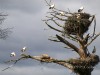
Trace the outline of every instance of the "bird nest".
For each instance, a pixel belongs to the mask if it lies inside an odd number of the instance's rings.
[[[79,71],[85,73],[82,71],[87,70],[91,70],[92,71],[95,65],[97,65],[99,62],[99,56],[95,55],[90,55],[92,56],[85,58],[87,59],[70,59],[69,62],[72,66],[73,64],[74,70],[74,71],[79,72]]]
[[[70,16],[68,16],[66,23],[65,21],[64,30],[65,35],[66,34],[70,34],[74,35],[79,34],[84,34],[88,29],[91,23],[90,19],[89,21],[90,15],[91,14],[85,13],[74,13]]]

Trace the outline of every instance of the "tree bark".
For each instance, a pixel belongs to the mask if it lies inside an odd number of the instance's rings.
[[[85,72],[81,73],[77,73],[76,75],[91,75],[91,72],[93,71],[87,70]]]

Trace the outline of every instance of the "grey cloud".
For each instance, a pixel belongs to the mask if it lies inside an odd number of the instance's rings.
[[[37,66],[37,67],[35,67],[33,66],[31,67],[31,66],[26,68],[26,67],[21,67],[21,66],[20,67],[16,67],[15,66],[10,69],[3,72],[3,71],[0,72],[1,75],[8,75],[9,73],[10,75],[19,75],[22,74],[22,75],[28,75],[29,74],[29,75],[33,75],[34,74],[34,75],[45,75],[45,74],[48,74],[48,75],[56,75],[57,74],[57,75],[60,75],[63,74],[63,75],[70,74],[71,72],[66,72],[66,69],[55,69],[55,68],[53,69],[53,68],[44,67],[44,66]],[[4,68],[4,66],[1,66],[2,68],[0,68],[1,69]],[[15,67],[15,68],[14,67]],[[58,72],[57,72],[58,71]]]
[[[0,2],[0,6],[2,9],[9,10],[15,10],[24,12],[33,13],[40,12],[38,11],[42,10],[43,6],[42,8],[43,4],[42,6],[42,0],[1,0]]]
[[[0,40],[0,61],[2,68],[4,65],[3,61],[5,61],[12,58],[9,57],[10,52],[14,51],[18,54],[16,55],[20,55],[20,50],[23,46],[27,46],[28,50],[27,49],[27,53],[29,53],[32,55],[40,55],[45,53],[50,55],[51,56],[55,58],[62,59],[66,59],[72,57],[71,53],[72,53],[70,50],[67,50],[62,47],[65,45],[61,44],[60,44],[49,41],[48,40],[49,35],[54,35],[58,33],[50,29],[48,30],[44,30],[44,28],[49,28],[40,20],[43,19],[45,17],[46,13],[48,10],[48,8],[45,3],[44,0],[0,0],[0,9],[4,9],[8,14],[8,16],[6,20],[4,21],[3,25],[5,25],[8,27],[14,27],[13,32],[6,40]],[[41,69],[37,68],[37,67],[40,63],[36,61],[33,61],[29,62],[29,60],[24,60],[26,61],[22,61],[17,64],[16,65],[14,68],[15,69],[14,71],[11,69],[5,72],[0,73],[0,75],[6,75],[10,74],[11,75],[15,75],[15,72],[17,72],[17,74],[16,75],[21,75],[19,74],[25,71],[23,70],[28,70],[26,74],[27,75],[33,75],[33,71],[34,70],[36,69],[36,71],[39,70],[39,72],[34,73],[34,75],[42,75],[49,74],[51,75],[50,72],[52,72],[52,75],[55,75],[55,74],[60,75],[62,74],[65,75],[67,74],[67,71],[63,70],[61,70],[59,66],[55,66],[57,67],[54,69],[53,69],[55,65],[43,65],[44,67],[49,66],[50,68],[47,67],[44,73],[41,73]],[[99,18],[100,18],[99,11],[100,11],[98,6],[100,2],[97,0],[93,1],[87,0],[89,1],[82,1],[78,0],[76,1],[70,0],[72,1],[66,0],[54,0],[57,6],[57,8],[67,10],[67,8],[71,9],[69,10],[75,12],[81,5],[85,6],[84,12],[85,11],[92,13],[90,14],[95,14],[96,12],[97,22],[97,27],[96,32],[100,32],[99,27],[100,29],[99,23],[100,25]],[[91,52],[95,44],[97,48],[97,54],[100,54],[99,48],[100,49],[99,45],[100,41],[100,36],[89,48]],[[93,73],[95,75],[99,75],[99,71],[98,70]],[[78,57],[78,55],[77,55],[73,52],[73,57]],[[90,33],[93,29],[93,26],[91,27],[90,28]],[[33,68],[29,66],[34,66],[32,71],[28,71],[32,69]],[[21,68],[20,70],[19,66],[21,66],[25,68]],[[42,65],[41,63],[40,67]],[[57,69],[58,68],[60,69]]]

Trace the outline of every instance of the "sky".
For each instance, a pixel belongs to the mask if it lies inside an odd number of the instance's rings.
[[[49,36],[58,34],[57,33],[57,32],[52,30],[46,26],[42,19],[44,19],[47,14],[48,13],[45,13],[49,11],[49,7],[47,5],[44,0],[0,0],[0,12],[8,15],[5,20],[2,24],[4,28],[9,27],[9,28],[13,28],[12,31],[12,32],[6,40],[4,40],[0,39],[0,71],[0,75],[38,75],[74,75],[74,73],[67,69],[59,65],[55,64],[47,64],[45,63],[43,64],[35,60],[30,60],[30,59],[18,62],[18,63],[11,68],[5,71],[1,71],[3,69],[7,67],[12,64],[6,64],[3,62],[11,59],[15,59],[18,58],[21,53],[20,51],[25,45],[27,48],[27,53],[31,55],[38,55],[47,54],[51,56],[52,57],[60,59],[67,59],[73,57],[77,57],[79,56],[75,53],[71,51],[64,48],[62,47],[66,46],[64,44],[52,42],[48,40]],[[55,3],[56,8],[68,11],[66,10],[69,8],[71,12],[75,12],[82,6],[84,6],[84,11],[89,13],[91,14],[95,14],[96,16],[97,25],[96,26],[96,31],[97,33],[100,32],[100,25],[99,27],[100,21],[99,22],[100,17],[100,13],[99,15],[100,9],[99,10],[100,5],[100,1],[98,0],[52,0],[53,3]],[[100,50],[100,37],[98,37],[89,47],[90,50],[88,51],[92,51],[94,45],[96,46],[97,52],[98,56],[100,53],[99,48]],[[100,73],[100,64],[98,65],[97,65],[95,70],[94,70],[92,74],[95,75],[99,75]],[[17,56],[13,58],[10,58],[10,53],[14,51],[14,53],[15,51]],[[89,29],[89,31],[92,32],[93,30],[93,23]],[[48,30],[43,30],[46,29]]]

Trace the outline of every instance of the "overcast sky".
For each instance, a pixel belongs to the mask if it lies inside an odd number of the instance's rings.
[[[68,50],[63,48],[64,45],[62,44],[52,42],[48,40],[48,39],[50,35],[54,35],[58,32],[56,32],[50,29],[49,30],[45,30],[43,29],[48,28],[42,20],[43,19],[45,18],[46,14],[49,10],[44,0],[0,0],[0,12],[3,12],[4,14],[8,14],[7,18],[6,19],[3,23],[3,26],[6,27],[13,27],[12,32],[6,40],[0,40],[0,70],[4,69],[5,68],[11,64],[4,64],[3,62],[8,60],[12,58],[9,57],[9,54],[13,51],[17,53],[17,57],[14,58],[17,58],[19,54],[20,56],[20,51],[22,47],[26,46],[27,48],[27,53],[31,54],[32,55],[38,55],[45,54],[45,53],[55,58],[62,59],[66,59],[72,57],[79,57],[76,54]],[[0,71],[0,75],[39,75],[75,75],[71,71],[61,66],[54,64],[41,64],[40,62],[31,60],[24,60],[26,61],[21,61],[11,68],[5,71],[4,72]],[[86,7],[85,8],[84,11],[96,15],[97,27],[96,32],[100,32],[100,13],[100,1],[98,0],[52,0],[52,2],[54,2],[57,8],[60,9],[67,10],[69,7],[70,11],[75,12],[82,6]],[[94,43],[89,47],[90,51],[92,51],[94,45],[96,46],[97,50],[97,54],[100,54],[100,50],[99,52],[100,46],[100,37],[97,39],[96,39]],[[99,75],[100,73],[100,65],[98,65],[97,67],[96,65],[96,70],[92,73],[95,75]],[[90,32],[93,31],[93,24],[90,28]]]

